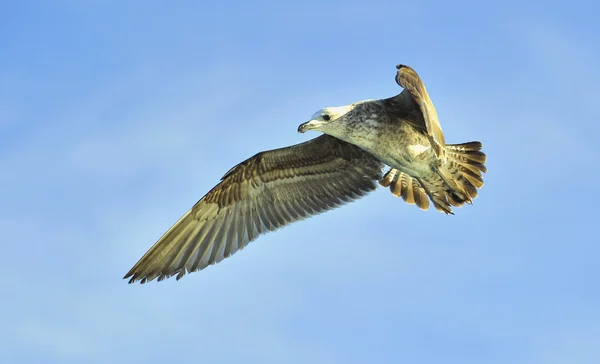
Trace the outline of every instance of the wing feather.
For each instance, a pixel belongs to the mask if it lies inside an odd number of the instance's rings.
[[[396,82],[407,91],[408,91],[420,108],[425,124],[426,131],[430,142],[434,151],[440,159],[444,156],[445,140],[436,110],[421,79],[413,69],[404,65],[397,65]]]
[[[156,278],[160,281],[175,275],[179,279],[187,273],[203,269],[209,265],[216,263],[242,249],[260,235],[333,208],[361,197],[376,188],[376,183],[381,177],[382,163],[370,154],[352,145],[327,135],[323,135],[304,143],[260,153],[233,167],[224,175],[220,182],[199,201],[159,239],[125,276],[132,283],[138,281],[144,283]]]

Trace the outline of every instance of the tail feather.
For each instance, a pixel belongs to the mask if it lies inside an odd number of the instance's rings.
[[[471,204],[478,194],[478,189],[484,185],[482,174],[488,172],[485,166],[486,156],[481,150],[482,146],[481,142],[469,142],[460,144],[447,144],[445,148],[446,161],[440,166],[435,168],[438,177],[430,178],[417,178],[393,168],[386,173],[380,182],[383,187],[389,187],[394,196],[401,197],[409,204],[415,204],[423,210],[429,209],[429,198],[436,209],[447,214],[453,214],[451,207],[459,207],[467,203]]]
[[[482,151],[481,153],[482,145],[480,142],[466,142],[468,143],[456,144],[450,144],[446,145],[446,154],[451,156],[452,159],[462,162],[466,166],[475,168],[485,173],[487,170],[484,164],[486,161],[486,156]]]
[[[467,143],[446,145],[446,163],[442,165],[439,169],[445,180],[450,181],[449,185],[453,193],[450,195],[449,202],[454,205],[453,201],[458,204],[471,203],[473,199],[477,197],[478,191],[484,184],[482,173],[488,172],[484,164],[486,161],[486,155],[481,151],[482,145],[480,142],[469,142]]]

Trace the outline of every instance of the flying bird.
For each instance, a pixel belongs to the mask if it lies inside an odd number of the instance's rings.
[[[199,271],[232,255],[266,232],[273,231],[299,220],[321,213],[357,199],[376,189],[377,182],[408,203],[427,211],[431,202],[436,209],[447,214],[453,214],[451,207],[471,203],[484,183],[481,174],[486,172],[486,156],[481,150],[482,144],[476,141],[459,144],[446,144],[435,108],[420,77],[412,68],[398,64],[395,80],[404,90],[397,95],[386,99],[360,101],[349,105],[323,108],[298,127],[298,132],[319,131],[324,134],[306,142],[278,149],[261,152],[231,168],[216,186],[203,197],[152,246],[124,277],[131,283],[138,281],[144,283],[156,279],[160,280],[176,275],[177,281],[189,272]],[[383,175],[386,164],[390,169]]]

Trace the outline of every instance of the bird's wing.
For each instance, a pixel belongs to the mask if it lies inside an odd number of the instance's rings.
[[[408,91],[419,107],[424,119],[427,134],[433,149],[438,157],[442,158],[444,154],[445,142],[441,126],[439,122],[436,110],[428,94],[424,84],[416,72],[410,67],[403,65],[397,65],[398,70],[395,79],[397,83],[407,91]]]
[[[327,135],[323,135],[304,143],[259,153],[234,167],[225,174],[220,182],[200,200],[177,222],[170,228],[123,278],[130,278],[129,283],[150,281],[158,277],[159,281],[177,274],[178,280],[187,273],[200,270],[233,254],[264,233],[275,230],[291,223],[336,207],[361,197],[376,188],[376,183],[381,177],[382,163],[373,156],[353,145]]]

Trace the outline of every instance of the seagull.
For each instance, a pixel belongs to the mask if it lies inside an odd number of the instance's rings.
[[[324,134],[306,142],[282,148],[260,152],[230,169],[215,186],[188,211],[151,247],[124,277],[131,282],[145,283],[156,279],[160,281],[173,276],[178,280],[190,272],[199,271],[232,255],[263,234],[283,227],[289,224],[332,209],[357,199],[376,189],[377,183],[390,189],[392,194],[427,211],[431,202],[436,209],[446,214],[453,214],[452,208],[471,203],[484,183],[481,175],[487,171],[485,166],[486,156],[481,150],[482,144],[476,141],[459,144],[446,144],[435,108],[420,77],[412,68],[398,64],[394,81],[404,89],[400,94],[386,99],[360,101],[345,106],[327,107],[316,112],[311,119],[298,127],[298,132],[318,131]],[[390,169],[383,174],[386,164]]]

